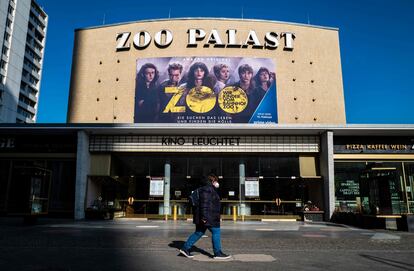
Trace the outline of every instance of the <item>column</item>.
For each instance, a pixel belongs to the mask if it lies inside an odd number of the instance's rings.
[[[335,195],[334,172],[334,154],[333,147],[334,149],[333,136],[333,131],[327,131],[321,135],[320,165],[321,175],[323,178],[324,202],[325,220],[328,221],[330,220],[333,214],[335,206]]]
[[[74,216],[75,220],[80,220],[85,218],[85,210],[86,192],[88,176],[90,168],[89,138],[85,131],[78,131],[77,138],[76,178],[75,187],[75,205]]]
[[[164,201],[163,208],[165,217],[166,216],[170,214],[170,185],[171,167],[170,162],[166,162],[164,168]]]
[[[245,209],[246,209],[245,200],[245,166],[244,162],[241,162],[239,165],[239,191],[240,209],[240,215],[244,216],[246,214]]]

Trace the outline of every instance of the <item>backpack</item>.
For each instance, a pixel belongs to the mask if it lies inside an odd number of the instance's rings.
[[[199,199],[200,201],[199,194],[199,188],[198,188],[193,191],[192,192],[189,197],[189,202],[192,207],[198,207],[199,205]]]

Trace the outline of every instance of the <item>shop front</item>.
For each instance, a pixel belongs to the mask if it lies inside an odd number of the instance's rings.
[[[0,130],[0,215],[21,216],[27,218],[40,216],[73,217],[74,207],[76,172],[76,133],[63,128],[58,131],[51,129],[46,131],[27,128],[23,130],[4,129]]]
[[[371,223],[379,223],[378,219],[385,221],[399,219],[414,212],[413,190],[414,186],[414,157],[413,140],[409,137],[335,137],[335,210],[342,215],[346,213],[359,215],[370,219]]]
[[[262,219],[271,218],[301,220],[305,204],[310,201],[323,210],[323,182],[320,176],[318,163],[319,141],[318,136],[236,136],[184,136],[174,137],[173,141],[178,143],[165,144],[166,137],[158,136],[92,136],[90,140],[91,164],[91,173],[88,177],[87,211],[102,206],[113,209],[117,216],[134,217],[184,219],[192,217],[192,209],[187,198],[192,191],[201,186],[209,172],[218,175],[220,184],[219,193],[222,200],[222,215],[224,219]],[[184,152],[178,152],[181,147]]]

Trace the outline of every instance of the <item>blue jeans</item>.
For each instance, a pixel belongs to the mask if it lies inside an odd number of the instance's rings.
[[[193,245],[203,236],[207,229],[212,233],[212,240],[213,250],[215,255],[219,253],[221,250],[221,240],[220,227],[207,227],[203,225],[196,225],[196,230],[188,239],[183,246],[184,249],[189,250],[190,250]]]

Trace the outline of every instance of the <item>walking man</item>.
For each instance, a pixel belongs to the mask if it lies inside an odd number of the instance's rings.
[[[180,253],[189,258],[194,258],[190,251],[191,247],[203,236],[207,229],[212,233],[212,242],[214,254],[214,259],[228,259],[232,257],[222,252],[221,245],[220,222],[220,198],[216,190],[219,186],[218,177],[214,174],[209,174],[206,181],[206,184],[198,190],[199,194],[199,204],[194,208],[193,217],[193,222],[196,226],[196,230],[188,239],[180,250]]]

